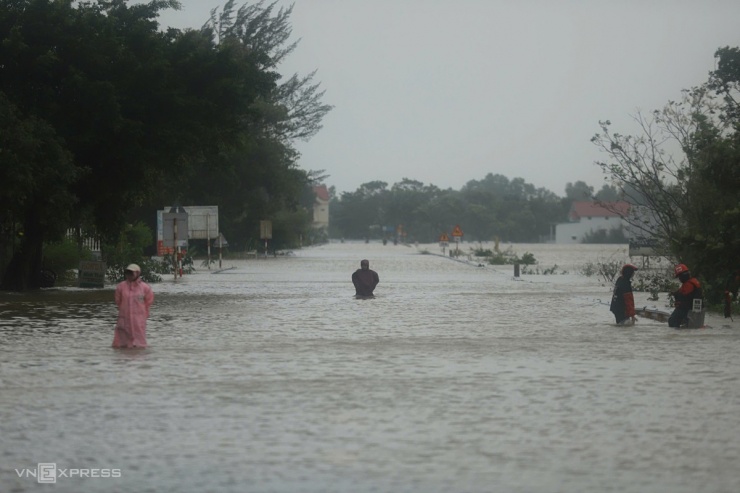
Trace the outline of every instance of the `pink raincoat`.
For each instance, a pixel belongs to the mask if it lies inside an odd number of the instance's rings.
[[[116,286],[115,295],[115,301],[119,311],[114,333],[113,348],[146,348],[146,322],[154,297],[151,287],[138,277],[134,281],[122,281]]]

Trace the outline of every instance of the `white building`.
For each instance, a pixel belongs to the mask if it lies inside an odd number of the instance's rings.
[[[586,236],[597,232],[601,230],[622,229],[625,237],[629,238],[628,224],[625,220],[629,211],[629,206],[627,202],[620,201],[600,204],[596,202],[573,202],[569,215],[569,222],[556,225],[555,243],[560,244],[572,244],[581,243]]]
[[[319,185],[314,187],[315,200],[313,208],[313,221],[312,226],[317,229],[321,229],[327,232],[329,225],[329,202],[330,200],[329,193],[325,185]]]

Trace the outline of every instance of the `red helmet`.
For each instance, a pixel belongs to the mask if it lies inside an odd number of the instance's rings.
[[[675,277],[677,277],[681,274],[689,271],[688,267],[684,264],[679,264],[675,266],[674,271]]]
[[[638,267],[632,264],[627,263],[629,264],[624,264],[621,270],[622,275],[623,274],[628,270],[637,271],[638,269]]]

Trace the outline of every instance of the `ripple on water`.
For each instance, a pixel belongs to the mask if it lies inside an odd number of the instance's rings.
[[[616,328],[604,301],[612,288],[576,274],[579,262],[625,253],[624,247],[513,245],[519,255],[531,251],[544,268],[557,264],[561,274],[512,276],[511,266],[479,266],[432,255],[418,255],[413,247],[347,243],[301,250],[294,256],[226,263],[235,268],[216,274],[205,271],[154,285],[156,299],[148,325],[149,349],[125,352],[109,348],[116,314],[111,290],[54,290],[22,295],[0,294],[0,426],[2,455],[11,470],[54,460],[62,467],[120,467],[124,473],[119,483],[77,480],[56,485],[67,491],[107,491],[119,487],[135,491],[491,491],[491,484],[510,492],[553,491],[680,492],[740,490],[736,468],[740,447],[733,432],[740,424],[738,331],[709,317],[716,329],[676,332],[657,322],[642,320],[633,328]],[[349,275],[366,256],[382,278],[375,300],[353,300]],[[10,491],[27,489],[34,481],[1,472],[0,482]]]

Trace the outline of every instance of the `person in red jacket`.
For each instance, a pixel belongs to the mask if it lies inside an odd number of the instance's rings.
[[[674,310],[668,320],[669,327],[678,328],[688,323],[688,314],[692,309],[694,299],[702,299],[702,291],[700,282],[694,277],[692,277],[688,268],[685,264],[679,264],[674,268],[674,273],[681,283],[680,288],[672,293],[674,300]]]
[[[636,321],[634,300],[631,283],[631,280],[638,268],[631,264],[625,264],[621,270],[621,274],[616,282],[610,306],[610,311],[614,314],[617,324],[622,325],[633,325]]]

